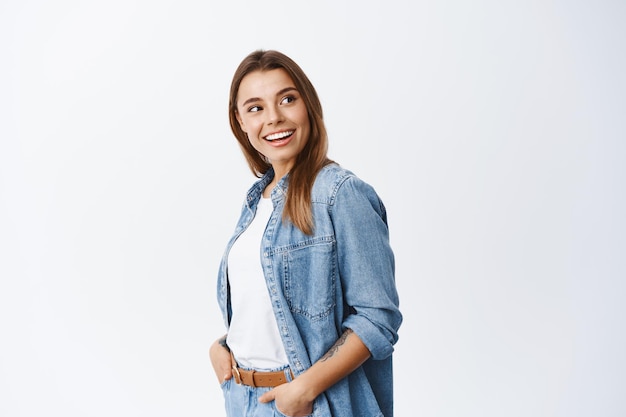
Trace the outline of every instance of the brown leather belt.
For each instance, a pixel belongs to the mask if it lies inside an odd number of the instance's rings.
[[[233,377],[236,383],[246,385],[252,387],[276,387],[288,382],[284,370],[271,372],[262,372],[251,370],[245,370],[238,367],[233,355],[231,351]],[[293,373],[291,373],[292,378],[293,380]]]

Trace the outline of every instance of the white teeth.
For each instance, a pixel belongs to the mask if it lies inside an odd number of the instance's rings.
[[[281,132],[274,134],[269,135],[265,137],[265,139],[271,141],[284,138],[289,136],[293,134],[294,131],[283,131],[285,132]]]

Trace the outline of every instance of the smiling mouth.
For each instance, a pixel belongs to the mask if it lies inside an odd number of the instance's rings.
[[[264,140],[273,141],[283,139],[284,139],[292,135],[295,131],[293,130],[287,130],[289,131],[285,131],[272,134],[266,136]]]

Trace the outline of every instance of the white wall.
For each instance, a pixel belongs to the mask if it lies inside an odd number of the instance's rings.
[[[397,416],[478,416],[622,416],[626,414],[625,308],[626,284],[625,114],[626,106],[626,4],[618,1],[490,1],[242,2],[114,0],[105,2],[4,0],[0,12],[0,416],[223,416],[222,399],[207,357],[207,346],[224,331],[215,301],[214,284],[218,261],[252,177],[228,128],[226,105],[230,78],[240,59],[256,48],[280,49],[300,63],[317,87],[325,108],[333,158],[375,186],[388,207],[404,321],[395,357]]]

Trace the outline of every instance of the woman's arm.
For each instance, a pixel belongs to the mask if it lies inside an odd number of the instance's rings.
[[[213,343],[209,350],[209,354],[213,368],[220,384],[232,377],[232,364],[230,352],[226,344],[226,334]]]
[[[276,407],[284,414],[294,416],[307,415],[311,414],[314,400],[323,392],[355,370],[370,357],[370,352],[362,341],[351,329],[347,329],[325,355],[309,368],[290,383],[279,386],[263,395],[259,401],[264,402],[276,401]]]

